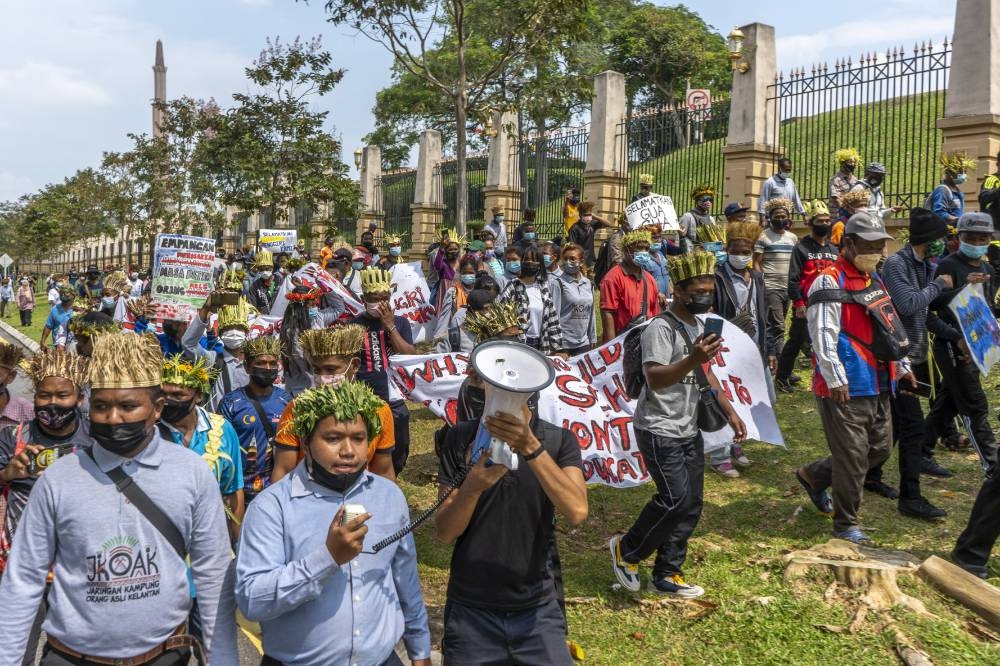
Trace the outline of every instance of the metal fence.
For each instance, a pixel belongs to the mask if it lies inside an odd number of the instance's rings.
[[[484,220],[485,196],[484,190],[486,182],[488,156],[483,155],[469,155],[466,159],[467,194],[466,217],[467,224],[478,222],[481,227]],[[455,228],[457,205],[457,175],[456,160],[439,162],[433,169],[433,187],[437,188],[439,198],[446,206],[443,216],[443,227]]]
[[[915,46],[909,56],[901,46],[883,54],[865,53],[854,63],[851,58],[839,60],[831,67],[825,64],[780,75],[768,91],[769,106],[774,105],[773,121],[781,124],[777,140],[793,163],[793,176],[802,199],[828,199],[828,184],[839,168],[832,155],[839,148],[856,147],[865,163],[878,160],[886,165],[887,175],[883,186],[887,202],[908,207],[920,205],[925,195],[933,189],[940,177],[937,161],[943,135],[936,125],[937,119],[943,117],[950,63],[951,49],[946,39],[941,47],[928,43]],[[856,173],[861,178],[863,166]]]
[[[729,124],[730,103],[728,98],[716,98],[708,108],[696,109],[669,106],[659,107],[634,114],[619,124],[617,145],[622,146],[618,161],[620,171],[627,173],[627,185],[622,195],[629,196],[638,192],[640,174],[647,174],[653,177],[653,192],[670,196],[679,215],[687,211],[692,202],[690,195],[696,186],[706,184],[716,188],[715,213],[721,213],[725,160],[721,149],[725,145]],[[624,199],[617,208],[623,211],[628,201]]]
[[[511,181],[516,189],[521,189],[521,203],[519,209],[506,212],[506,218],[514,225],[521,223],[523,209],[530,208],[536,210],[536,229],[539,238],[547,239],[564,235],[562,208],[568,190],[575,188],[583,189],[583,174],[585,169],[590,132],[588,125],[571,127],[540,134],[529,134],[513,144],[511,158]]]
[[[416,171],[408,170],[397,173],[384,174],[375,181],[375,200],[372,209],[384,212],[384,222],[383,227],[384,233],[395,234],[403,234],[402,245],[404,251],[411,247],[413,238],[411,205],[414,201],[416,180]],[[355,230],[351,229],[351,236],[356,235]]]

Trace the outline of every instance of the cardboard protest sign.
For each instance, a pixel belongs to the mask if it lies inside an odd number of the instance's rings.
[[[151,297],[156,307],[156,317],[162,320],[166,319],[187,321],[203,304],[213,288],[213,262],[215,258],[215,243],[213,239],[184,235],[158,234],[155,241],[151,291]]]
[[[628,226],[633,229],[651,225],[660,225],[664,231],[679,231],[678,217],[671,197],[658,194],[651,194],[627,205],[625,210]]]
[[[265,249],[275,254],[280,253],[292,253],[295,248],[297,240],[297,230],[293,229],[260,229],[258,235],[258,244],[261,249]]]
[[[538,411],[541,417],[572,432],[580,445],[586,482],[618,487],[632,487],[649,480],[631,425],[636,402],[628,398],[624,389],[622,364],[624,334],[595,350],[566,360],[550,358],[556,370],[555,381],[540,394]],[[752,340],[732,324],[725,322],[723,332],[725,344],[709,365],[746,425],[749,438],[784,446],[784,442],[771,405],[762,359]],[[465,377],[469,357],[466,353],[390,356],[390,377],[410,400],[421,403],[450,424],[456,421],[458,391]],[[730,440],[732,434],[728,427],[715,433],[703,433],[708,451],[717,448]]]
[[[950,309],[957,319],[973,360],[983,375],[987,375],[992,367],[1000,358],[1000,328],[990,306],[986,301],[982,285],[969,283],[955,295],[949,304]]]
[[[429,300],[430,290],[422,271],[420,261],[408,263],[400,263],[389,268],[392,275],[392,291],[389,300],[395,315],[406,318],[410,323],[414,343],[424,342],[432,339],[436,317],[435,309]]]

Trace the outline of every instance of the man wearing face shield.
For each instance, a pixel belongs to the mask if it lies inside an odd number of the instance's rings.
[[[270,486],[252,505],[247,514],[237,558],[237,604],[247,619],[261,622],[264,655],[261,666],[351,664],[396,666],[402,663],[393,650],[401,638],[414,666],[429,666],[431,649],[427,615],[420,587],[414,539],[409,534],[373,554],[372,547],[406,525],[411,520],[405,496],[395,484],[366,470],[366,453],[384,425],[379,409],[385,406],[362,382],[345,381],[338,386],[326,385],[307,390],[295,400],[290,427],[295,437],[303,443],[304,460],[294,468],[287,481]]]
[[[78,448],[91,446],[86,422],[80,416],[79,408],[84,398],[86,360],[79,356],[62,351],[34,354],[25,373],[33,382],[35,417],[15,425],[4,426],[0,431],[0,486],[9,486],[4,524],[0,525],[0,580],[7,561],[14,534],[35,483],[42,471],[64,455],[69,455]],[[30,632],[23,662],[14,661],[29,666],[33,665],[46,608],[44,600]]]
[[[833,536],[856,543],[871,540],[860,528],[858,515],[866,473],[881,464],[891,453],[890,394],[896,391],[897,376],[906,385],[913,385],[913,377],[905,360],[907,339],[880,277],[875,271],[890,236],[879,219],[857,212],[846,223],[844,248],[836,262],[819,274],[810,288],[807,318],[815,359],[813,390],[831,455],[797,470],[796,475],[820,513],[833,514]],[[833,502],[825,489],[833,484]],[[866,304],[881,304],[874,310],[866,309]],[[891,340],[888,336],[890,329],[897,334]]]
[[[861,190],[867,192],[869,197],[867,212],[870,216],[884,221],[903,209],[902,205],[885,207],[885,196],[882,188],[886,175],[886,169],[884,164],[877,162],[871,162],[865,168],[864,179],[860,180],[852,187],[851,191]]]
[[[243,362],[243,346],[249,331],[248,319],[255,311],[242,296],[236,305],[213,305],[213,297],[211,293],[205,303],[187,326],[181,339],[185,357],[194,360],[204,359],[205,365],[215,370],[218,374],[210,393],[207,408],[209,412],[216,412],[223,397],[233,390],[247,385],[250,379]],[[223,345],[222,353],[206,349],[200,343],[206,331],[211,312],[217,312],[218,335]]]
[[[314,384],[311,388],[328,385],[339,386],[345,382],[354,380],[361,365],[362,347],[366,340],[367,330],[358,324],[345,324],[323,329],[314,329],[302,333],[299,338],[299,345],[311,368]],[[300,438],[296,434],[293,426],[294,400],[284,408],[279,421],[274,446],[274,464],[270,480],[272,484],[289,474],[302,459],[304,453]],[[395,445],[395,431],[392,411],[387,403],[382,401],[376,413],[383,426],[379,433],[370,439],[367,455],[368,471],[391,480],[395,480],[392,456]]]
[[[953,152],[940,155],[939,162],[943,169],[943,176],[939,185],[932,191],[924,205],[948,224],[955,224],[964,212],[964,194],[960,187],[967,179],[967,171],[976,168],[976,162],[968,158],[966,153]]]
[[[4,605],[4,622],[0,623],[0,663],[11,664],[10,656],[23,654],[50,568],[55,572],[45,625],[47,641],[41,662],[44,666],[93,663],[186,664],[197,641],[185,631],[191,604],[188,567],[200,601],[202,645],[212,666],[236,666],[237,658],[232,556],[218,484],[203,459],[161,438],[155,425],[164,405],[161,386],[162,355],[153,335],[122,332],[100,336],[87,370],[92,388],[89,432],[94,444],[73,455],[61,457],[37,479],[20,523],[0,590]],[[121,474],[130,478],[171,525],[154,523],[110,478]]]

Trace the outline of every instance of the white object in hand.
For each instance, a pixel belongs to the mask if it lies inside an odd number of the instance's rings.
[[[366,513],[366,510],[364,506],[360,504],[344,504],[344,513],[342,519],[342,525],[347,523]]]

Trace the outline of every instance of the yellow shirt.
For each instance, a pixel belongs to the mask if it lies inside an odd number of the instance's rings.
[[[565,204],[564,217],[565,237],[568,238],[570,229],[579,219],[579,211],[578,204],[574,204],[567,201]]]

